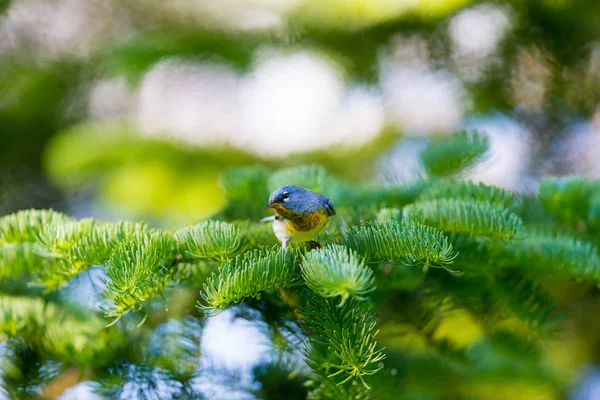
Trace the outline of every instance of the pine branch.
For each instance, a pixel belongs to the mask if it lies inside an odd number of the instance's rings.
[[[368,302],[350,298],[343,306],[332,299],[325,299],[309,291],[302,292],[307,304],[300,311],[306,325],[306,329],[311,330],[313,335],[308,336],[304,353],[307,364],[315,373],[335,379],[337,385],[342,385],[353,379],[358,379],[369,390],[365,378],[378,372],[383,368],[382,362],[385,357],[382,349],[377,347],[374,317],[371,312],[371,307]],[[321,349],[327,349],[325,357]]]
[[[487,202],[481,202],[461,200],[441,199],[430,201],[414,203],[404,208],[403,213],[406,219],[420,222],[434,227],[448,233],[487,237],[495,239],[513,239],[522,228],[522,222],[518,216],[506,210],[502,210]]]
[[[524,269],[542,273],[546,276],[553,275],[582,278],[594,282],[600,282],[600,257],[596,246],[572,236],[564,234],[555,234],[532,232],[522,241],[495,247],[493,256],[502,265],[512,267],[517,266]]]
[[[400,222],[391,221],[383,223],[372,223],[365,226],[355,227],[346,233],[343,238],[336,242],[354,250],[371,262],[380,262],[384,261],[393,262],[398,261],[406,265],[412,266],[421,265],[447,267],[451,264],[456,256],[447,238],[440,232],[433,228],[412,222]]]
[[[463,171],[482,159],[488,149],[488,140],[486,136],[475,132],[470,134],[464,131],[462,131],[447,137],[432,140],[425,149],[421,152],[421,159],[426,172],[431,176],[451,176]]]
[[[183,228],[177,231],[174,236],[179,248],[180,253],[186,258],[197,259],[214,259],[223,262],[241,253],[244,249],[245,245],[240,234],[240,230],[233,225],[228,223],[217,221],[205,221],[194,226]]]
[[[209,310],[209,314],[214,315],[230,306],[238,303],[248,297],[260,298],[262,291],[271,291],[278,287],[288,287],[298,283],[299,277],[295,261],[295,254],[291,251],[275,247],[271,249],[254,250],[227,262],[215,273],[209,278],[201,293],[204,303],[199,303],[198,307],[203,310]]]
[[[364,300],[366,294],[374,290],[374,280],[372,270],[365,266],[363,261],[355,252],[340,245],[331,245],[324,248],[307,253],[304,257],[302,264],[302,274],[308,287],[316,293],[325,297],[332,297],[341,296],[341,307],[350,296]]]
[[[493,186],[488,186],[481,183],[477,184],[470,181],[439,181],[434,184],[423,191],[419,197],[418,202],[432,201],[444,198],[469,201],[486,202],[500,209],[506,209],[514,205],[515,201],[513,193],[503,189]]]
[[[141,233],[136,237],[120,242],[109,258],[106,273],[109,279],[103,293],[106,305],[104,309],[106,317],[118,319],[129,312],[140,309],[144,302],[161,293],[176,271],[173,265],[176,261],[177,248],[175,242],[170,235],[162,231],[149,231]]]
[[[74,220],[73,219],[61,213],[51,210],[23,210],[0,218],[0,243],[23,242],[35,242],[39,233],[43,230],[49,227],[55,227],[63,223]]]
[[[29,343],[51,355],[59,360],[67,362],[74,362],[80,365],[100,365],[111,360],[119,349],[125,344],[122,334],[116,334],[115,330],[105,328],[102,320],[82,309],[72,312],[53,303],[45,303],[42,299],[23,297],[0,296],[0,332],[13,337],[19,336]]]

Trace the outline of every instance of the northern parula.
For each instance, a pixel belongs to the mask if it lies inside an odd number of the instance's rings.
[[[263,210],[271,209],[275,211],[276,215],[268,219],[273,219],[273,229],[276,236],[282,243],[283,248],[287,248],[288,243],[310,241],[327,225],[330,217],[337,214],[330,200],[326,197],[313,191],[298,186],[288,185],[276,189],[270,196],[268,205],[263,208]]]

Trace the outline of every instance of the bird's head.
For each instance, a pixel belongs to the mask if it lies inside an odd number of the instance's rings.
[[[304,214],[323,209],[329,215],[336,214],[330,202],[326,197],[307,189],[298,186],[288,185],[276,189],[270,196],[268,205],[262,210],[272,209],[279,214],[285,217],[288,213]]]

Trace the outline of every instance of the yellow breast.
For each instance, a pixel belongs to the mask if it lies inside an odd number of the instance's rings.
[[[280,240],[284,240],[292,242],[296,242],[311,241],[327,224],[329,218],[322,209],[304,216],[294,216],[293,218],[276,220],[273,227],[276,235]]]

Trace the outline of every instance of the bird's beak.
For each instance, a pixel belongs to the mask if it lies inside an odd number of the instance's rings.
[[[262,211],[265,211],[269,209],[272,209],[274,207],[275,203],[273,202],[271,203],[270,203],[262,209],[264,210]]]

